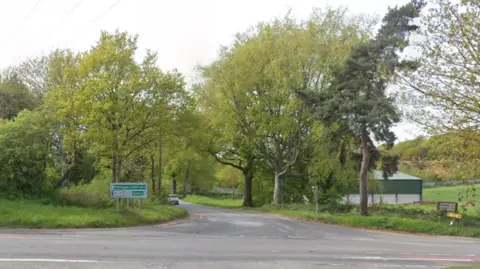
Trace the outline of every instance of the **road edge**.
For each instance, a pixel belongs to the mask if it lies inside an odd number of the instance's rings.
[[[403,231],[387,229],[381,229],[369,227],[363,227],[355,226],[344,224],[333,224],[320,221],[316,220],[313,220],[301,217],[290,216],[284,215],[277,213],[267,212],[259,210],[252,208],[247,208],[239,207],[233,208],[199,204],[195,204],[216,209],[225,210],[230,210],[240,212],[248,212],[269,215],[275,216],[281,218],[290,220],[294,220],[320,225],[324,225],[332,227],[339,227],[352,229],[364,231],[368,231],[387,234],[396,235],[412,235],[435,238],[443,238],[458,239],[480,241],[480,237],[472,237],[458,236],[444,235],[421,233]]]

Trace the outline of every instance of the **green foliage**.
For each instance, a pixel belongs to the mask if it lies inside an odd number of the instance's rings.
[[[409,44],[408,35],[419,27],[411,23],[418,16],[425,3],[414,0],[403,6],[390,9],[384,17],[382,26],[375,37],[363,43],[354,46],[350,55],[343,64],[336,64],[329,87],[323,91],[319,91],[308,86],[302,89],[297,89],[297,93],[304,103],[310,107],[319,121],[329,127],[337,123],[342,127],[344,134],[355,138],[361,146],[362,159],[359,176],[360,180],[360,193],[361,215],[367,215],[367,173],[376,167],[376,163],[380,158],[380,153],[376,148],[371,137],[372,135],[377,142],[384,141],[388,148],[392,147],[396,138],[391,128],[400,121],[400,116],[394,105],[394,99],[386,94],[387,86],[393,83],[397,72],[414,70],[419,66],[416,61],[401,60],[399,55]],[[390,158],[387,162],[383,162],[384,174],[388,174],[396,171],[396,163],[395,158]],[[384,166],[390,164],[391,167]]]
[[[242,185],[243,185],[242,180],[242,176],[241,172],[233,167],[229,166],[225,166],[219,170],[216,176],[218,183],[217,183],[219,187],[236,188],[237,188]]]
[[[51,152],[53,123],[54,121],[48,111],[24,111],[19,114],[15,121],[4,122],[0,124],[0,191],[6,193],[22,195],[42,195],[44,191],[49,190],[55,182],[47,182],[47,169],[55,164]]]
[[[109,189],[110,191],[110,177],[99,175],[91,182],[58,190],[58,192],[54,194],[52,200],[54,204],[64,206],[73,206],[91,208],[105,208],[109,207],[113,205],[115,201],[110,198]]]
[[[449,134],[436,135],[429,138],[419,137],[413,140],[405,141],[397,144],[391,149],[392,154],[400,156],[401,160],[400,170],[429,181],[454,180],[463,180],[478,177],[480,174],[480,170],[475,166],[479,159],[480,147],[479,141],[470,139],[470,136],[464,136],[457,133],[447,133]]]
[[[425,14],[422,20],[425,26],[421,32],[422,41],[418,43],[421,54],[421,68],[405,77],[405,81],[409,89],[404,96],[405,102],[412,110],[408,114],[409,118],[423,125],[430,134],[441,134],[454,131],[460,132],[465,131],[475,131],[474,137],[479,141],[478,131],[480,111],[478,104],[480,100],[479,79],[477,69],[472,67],[480,65],[478,45],[478,32],[480,28],[480,7],[476,1],[432,0],[429,12]]]
[[[35,98],[29,91],[26,85],[20,80],[18,76],[14,73],[15,74],[7,74],[2,77],[0,75],[0,118],[10,120],[17,116],[19,112],[25,109],[31,110],[38,106],[37,100]]]

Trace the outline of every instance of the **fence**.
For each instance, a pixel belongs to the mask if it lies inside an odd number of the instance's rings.
[[[475,184],[480,183],[480,179],[469,179],[471,180],[467,180],[461,181],[462,180],[452,181],[433,182],[423,182],[422,186],[425,187],[444,186],[458,185],[467,184]]]

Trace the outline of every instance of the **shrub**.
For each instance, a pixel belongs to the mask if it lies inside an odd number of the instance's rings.
[[[59,190],[53,195],[54,203],[62,205],[67,205],[83,207],[103,208],[113,205],[114,200],[110,199],[109,193],[110,185],[110,180],[106,176],[99,175],[94,178],[91,183],[86,184],[82,184],[77,186],[73,186],[69,188],[64,188]]]

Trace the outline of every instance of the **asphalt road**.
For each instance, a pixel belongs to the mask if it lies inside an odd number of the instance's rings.
[[[0,230],[0,268],[19,269],[85,268],[120,269],[136,269],[153,268],[186,269],[202,268],[217,269],[258,269],[270,268],[275,269],[346,268],[366,269],[375,268],[442,268],[452,265],[468,265],[480,263],[480,240],[460,238],[418,236],[368,231],[295,221],[272,215],[232,210],[216,209],[197,205],[181,204],[193,214],[190,219],[165,225],[119,229],[57,230],[18,230],[6,229]]]

